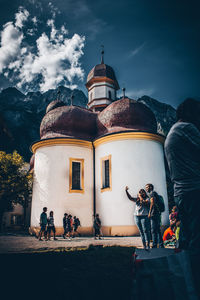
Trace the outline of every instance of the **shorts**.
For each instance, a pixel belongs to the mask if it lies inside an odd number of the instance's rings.
[[[51,233],[52,230],[54,234],[55,232],[55,226],[48,226],[47,231],[49,233]]]
[[[46,225],[45,224],[41,224],[41,230],[39,231],[43,231],[41,232],[46,231]]]

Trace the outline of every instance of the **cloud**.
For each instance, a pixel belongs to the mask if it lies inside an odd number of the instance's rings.
[[[29,16],[29,12],[25,9],[23,7],[19,7],[19,9],[18,13],[15,14],[15,20],[16,18],[15,26],[21,28],[22,28],[24,24],[23,24],[26,20],[27,22],[27,20]]]
[[[23,24],[29,16],[29,12],[24,9],[20,8],[18,13],[15,16],[16,21],[5,24],[1,33],[0,64],[0,73],[4,72],[4,76],[10,79],[13,79],[18,88],[25,90],[35,89],[39,86],[40,90],[44,92],[50,89],[55,88],[60,84],[73,88],[77,87],[73,80],[83,80],[84,72],[82,68],[81,69],[80,59],[83,54],[83,50],[86,37],[75,34],[70,38],[68,36],[68,31],[64,25],[59,29],[56,28],[54,19],[49,19],[46,26],[50,28],[49,34],[43,32],[34,42],[34,44],[30,45],[25,42],[25,35],[23,32]],[[34,31],[30,29],[26,31],[26,35],[30,35],[33,36]]]
[[[138,47],[131,51],[129,55],[130,58],[133,57],[139,53],[144,47],[146,43],[145,42]]]
[[[4,25],[3,30],[1,33],[1,38],[0,57],[0,73],[7,67],[8,67],[10,63],[14,61],[20,54],[21,47],[21,43],[23,39],[23,33],[19,31],[19,29],[14,26],[12,22],[9,22]]]

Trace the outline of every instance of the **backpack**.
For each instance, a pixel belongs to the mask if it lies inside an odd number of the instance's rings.
[[[156,192],[156,205],[160,213],[163,213],[165,210],[165,206],[163,197],[160,195],[159,196]]]

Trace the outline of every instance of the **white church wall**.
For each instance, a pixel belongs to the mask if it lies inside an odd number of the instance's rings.
[[[80,220],[82,226],[87,227],[92,226],[93,204],[93,153],[91,149],[85,147],[70,145],[59,145],[45,146],[38,148],[35,154],[34,178],[31,219],[31,227],[38,227],[40,215],[42,211],[42,208],[46,206],[48,209],[48,215],[51,210],[54,210],[55,227],[62,227],[63,225],[62,219],[65,212],[74,216],[75,214]],[[70,158],[84,159],[84,193],[69,193],[69,178]]]
[[[162,215],[162,224],[164,225],[168,224],[168,202],[166,186],[166,181],[163,150],[162,145],[158,142],[151,140],[131,139],[129,140],[123,140],[111,141],[101,144],[99,144],[96,148],[96,212],[100,214],[103,226],[126,226],[135,225],[133,214],[135,204],[127,198],[125,191],[125,186],[128,186],[131,195],[136,196],[139,189],[144,188],[146,183],[152,183],[159,194],[163,196],[165,203],[166,210]],[[101,159],[111,154],[111,168],[112,186],[111,190],[105,191],[101,191]]]

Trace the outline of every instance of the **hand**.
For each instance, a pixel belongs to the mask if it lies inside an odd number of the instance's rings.
[[[148,216],[149,219],[151,217],[149,213]]]
[[[127,186],[126,185],[125,190],[128,191],[129,187]]]

